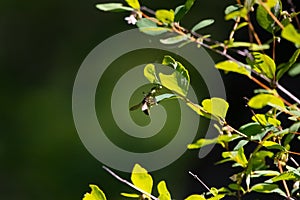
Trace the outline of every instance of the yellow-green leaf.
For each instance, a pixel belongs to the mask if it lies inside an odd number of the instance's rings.
[[[140,195],[133,193],[121,193],[122,196],[132,198],[139,198],[140,196]]]
[[[138,0],[126,0],[126,1],[130,7],[131,6],[133,8],[138,10],[139,8],[140,10],[140,5]]]
[[[259,69],[256,71],[260,71],[269,78],[272,79],[275,77],[276,67],[274,60],[268,56],[268,55],[256,52],[254,53],[253,54],[255,61],[255,63],[253,67]]]
[[[157,186],[158,191],[159,195],[158,199],[161,200],[171,200],[171,196],[167,188],[165,181],[160,181]]]
[[[220,62],[214,66],[217,68],[223,70],[227,72],[234,72],[245,75],[249,77],[251,76],[251,71],[250,69],[246,69],[246,68],[240,65],[236,62],[228,60],[226,61]]]
[[[142,190],[151,194],[152,190],[153,182],[152,178],[150,174],[148,174],[147,170],[143,168],[138,164],[135,164],[135,165],[132,171],[131,178],[132,183],[137,187]]]
[[[156,73],[155,66],[152,64],[147,64],[144,69],[144,75],[151,83],[155,83],[159,84],[159,81],[156,75]]]
[[[256,109],[260,109],[266,106],[266,105],[273,104],[282,108],[283,110],[285,106],[283,102],[280,98],[275,96],[271,94],[259,94],[253,97],[249,100],[248,105],[252,108]]]
[[[186,79],[177,71],[176,71],[171,74],[172,75],[168,75],[160,73],[159,72],[159,77],[162,85],[170,90],[175,92],[183,96],[186,96],[188,91],[188,88],[189,84],[188,84]]]
[[[213,116],[220,117],[224,119],[225,119],[226,115],[229,105],[225,100],[220,98],[214,97],[210,99],[206,99],[202,101],[202,105],[204,109],[205,110],[209,113],[213,115]]]
[[[83,198],[82,200],[106,200],[106,197],[102,190],[100,189],[99,188],[97,185],[91,185],[93,184],[89,185],[92,190],[91,193],[86,193]]]
[[[271,141],[266,141],[262,142],[262,145],[268,149],[272,149],[285,150],[285,148],[279,144],[275,142]]]
[[[174,22],[174,16],[175,18],[174,11],[172,10],[167,10],[161,9],[163,10],[157,10],[155,14],[156,18],[160,21],[167,24],[172,24],[170,23]]]
[[[188,197],[183,200],[206,200],[206,198],[202,195],[195,194],[191,195]]]
[[[300,45],[300,34],[295,28],[292,24],[287,24],[289,25],[285,26],[281,33],[281,36],[287,40],[296,44],[296,45]]]

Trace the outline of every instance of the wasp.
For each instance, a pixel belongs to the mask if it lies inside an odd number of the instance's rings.
[[[159,85],[152,88],[151,89],[144,97],[142,101],[138,104],[131,107],[130,110],[131,111],[133,111],[141,108],[142,111],[147,115],[151,114],[150,113],[150,108],[153,106],[158,104],[156,97],[157,92],[163,87]]]

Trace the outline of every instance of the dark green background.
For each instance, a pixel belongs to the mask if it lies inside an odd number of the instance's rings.
[[[0,199],[7,200],[31,200],[35,199],[52,200],[68,200],[81,199],[84,193],[89,191],[88,184],[93,183],[97,184],[107,193],[108,199],[123,199],[118,193],[132,190],[103,171],[100,163],[89,154],[81,142],[76,132],[72,117],[71,100],[73,82],[81,63],[90,51],[102,41],[112,35],[131,28],[123,19],[129,13],[104,13],[97,10],[94,5],[105,1],[68,0],[56,1],[47,0],[43,1],[27,0],[29,1],[1,0],[0,5],[0,70],[1,106],[0,125],[1,129],[0,140]],[[189,151],[180,159],[164,169],[152,173],[157,184],[160,179],[165,179],[174,198],[180,200],[192,193],[200,193],[204,191],[203,187],[188,174],[188,170],[195,172],[210,186],[220,187],[229,182],[228,176],[233,172],[224,169],[230,165],[212,166],[219,156],[220,149],[216,148],[214,152],[201,161],[197,157],[198,151]],[[232,23],[228,22],[224,24],[223,13],[225,5],[234,1],[207,0],[198,1],[181,24],[189,28],[203,18],[213,18],[217,21],[212,27],[205,29],[205,33],[211,33],[213,37],[218,40],[225,39]],[[239,76],[229,75],[224,77],[230,103],[229,118],[233,125],[238,126],[245,122],[250,113],[243,105],[242,96],[250,96],[252,92],[247,90],[256,87]],[[185,1],[155,0],[145,0],[141,2],[151,8],[173,8]],[[297,86],[300,80],[295,78],[286,80],[298,93]],[[129,174],[118,172],[124,178],[129,179]],[[221,59],[214,55],[215,60]]]

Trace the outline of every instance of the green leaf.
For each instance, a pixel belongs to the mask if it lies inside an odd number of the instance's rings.
[[[170,93],[166,93],[161,95],[155,96],[157,102],[159,102],[166,99],[171,99],[176,98],[176,95],[172,93],[173,94]]]
[[[276,176],[281,174],[277,171],[271,170],[256,170],[255,172],[254,170],[251,176],[253,178],[255,178],[263,176]]]
[[[137,10],[141,9],[140,8],[140,5],[138,0],[125,0],[128,4],[128,5]]]
[[[253,186],[252,186],[251,190],[254,191],[262,193],[273,193],[277,190],[279,186],[275,184],[260,183],[258,184],[257,184]]]
[[[196,0],[187,0],[184,5],[181,5],[176,8],[175,13],[174,21],[178,22],[179,21],[181,20],[186,13],[190,10],[193,5],[195,1]]]
[[[276,26],[276,24],[272,18],[268,13],[264,7],[260,4],[259,5],[257,8],[256,17],[259,25],[266,30],[271,33],[274,33]],[[274,15],[276,17],[278,17],[280,15],[282,8],[281,2],[278,0],[267,0],[265,4],[271,11]]]
[[[160,181],[157,186],[158,191],[159,195],[158,199],[161,200],[171,200],[171,196],[167,188],[165,181]]]
[[[199,23],[194,26],[191,30],[193,32],[195,32],[214,23],[214,19],[206,19],[199,22]]]
[[[92,190],[91,193],[86,193],[83,198],[82,200],[106,200],[106,197],[102,190],[100,189],[99,188],[97,185],[91,185],[93,184],[89,185]]]
[[[183,200],[206,200],[206,198],[202,195],[195,194],[191,195],[188,197]]]
[[[275,77],[276,66],[274,60],[268,56],[268,55],[256,52],[253,53],[253,54],[255,61],[254,69],[261,72],[269,78],[272,79]]]
[[[220,62],[215,65],[216,68],[223,70],[227,72],[234,72],[245,75],[249,77],[251,77],[251,71],[250,69],[246,69],[246,68],[240,65],[236,62],[229,60],[221,62]]]
[[[161,27],[142,27],[138,29],[140,30],[140,31],[144,33],[149,35],[156,36],[167,32],[171,30],[169,28]]]
[[[281,36],[287,40],[294,43],[299,46],[300,44],[300,34],[295,28],[292,24],[287,24],[289,25],[285,26],[281,33]]]
[[[237,151],[231,151],[223,152],[222,155],[223,158],[229,158],[225,161],[232,161],[236,162],[237,165],[243,167],[243,168],[247,167],[248,162],[244,153],[244,149],[242,147]]]
[[[164,56],[162,63],[163,65],[170,66],[181,74],[186,80],[188,84],[190,83],[190,79],[188,71],[181,63],[177,61],[173,58],[171,56],[165,55],[167,56]]]
[[[256,122],[253,122],[246,124],[240,127],[239,130],[241,132],[248,136],[253,136],[264,132],[264,131],[263,127],[258,123]]]
[[[292,77],[296,76],[300,74],[300,63],[298,63],[294,65],[293,66],[289,71],[288,74]]]
[[[246,17],[248,12],[246,8],[244,7],[238,10],[233,11],[225,15],[225,20],[229,20],[232,19],[236,20],[237,17],[245,18]]]
[[[150,174],[148,174],[147,170],[143,168],[138,164],[135,164],[135,165],[132,171],[131,178],[132,183],[137,187],[142,190],[151,194],[152,190],[153,182],[152,178]]]
[[[153,64],[147,64],[144,69],[144,75],[149,81],[150,82],[156,84],[160,84],[160,82],[157,77],[155,67]]]
[[[188,91],[188,87],[189,85],[184,77],[177,71],[176,71],[171,74],[172,75],[167,75],[160,73],[159,72],[159,77],[161,81],[162,86],[166,87],[166,88],[179,94],[183,96],[186,96]]]
[[[259,151],[253,155],[252,161],[251,165],[252,164],[251,168],[252,170],[256,170],[265,169],[267,167],[266,164],[266,158],[269,157],[267,158],[272,158],[274,155],[274,153],[270,151],[260,150],[262,151]]]
[[[209,119],[212,117],[204,111],[206,110],[204,110],[200,105],[188,102],[186,103],[187,105],[188,106],[198,114],[202,116],[204,116]]]
[[[262,146],[266,147],[268,149],[272,149],[285,150],[285,148],[279,144],[275,142],[271,141],[264,141],[263,143],[262,141]]]
[[[270,103],[278,106],[282,108],[283,110],[285,106],[283,102],[280,98],[270,94],[259,94],[253,97],[249,100],[248,105],[252,108],[256,109],[260,109],[270,104]]]
[[[272,117],[269,117],[264,114],[254,114],[256,115],[252,116],[252,120],[259,123],[260,124],[264,126],[271,125],[275,126],[276,127],[280,126],[281,122],[278,120]]]
[[[297,60],[299,56],[300,52],[300,49],[297,49],[294,53],[292,57],[290,58],[288,62],[283,64],[279,66],[276,74],[276,80],[278,80],[292,67]],[[300,68],[299,69],[300,71]]]
[[[245,191],[241,185],[235,184],[229,184],[228,187],[233,190],[240,191],[242,191],[244,194]]]
[[[97,8],[103,11],[121,12],[122,11],[133,11],[133,9],[129,7],[124,6],[120,3],[106,3],[102,4],[97,4],[96,7]]]
[[[140,196],[140,195],[132,193],[121,193],[122,196],[132,198],[139,198]]]
[[[270,48],[271,47],[267,44],[259,45],[254,43],[244,42],[234,42],[230,44],[226,47],[230,48],[235,47],[233,48],[242,47],[246,47],[250,49],[248,50],[256,51],[265,50]]]
[[[237,134],[233,134],[231,135],[219,135],[218,137],[211,139],[206,139],[202,138],[196,141],[196,143],[190,144],[188,145],[188,149],[198,149],[205,146],[212,144],[218,143],[222,145],[223,147],[225,146],[224,143],[227,143],[242,137]]]
[[[168,11],[170,10],[160,9],[162,10],[157,10],[155,14],[156,18],[160,21],[166,24],[172,24],[170,23],[174,22],[174,11],[172,10]]]
[[[284,180],[299,180],[300,176],[295,173],[292,171],[286,171],[288,172],[284,172],[279,175],[277,175],[277,176],[270,179],[265,182],[267,183],[272,183]]]
[[[184,66],[179,62],[170,56],[164,56],[164,58],[162,62],[163,65],[170,66],[177,71],[174,72],[170,75],[159,73],[159,77],[162,85],[170,90],[175,92],[179,94],[179,95],[186,96],[188,92],[189,87],[190,79],[188,72]]]
[[[179,35],[177,36],[171,37],[164,39],[160,39],[160,42],[164,44],[174,44],[185,41],[189,38],[188,37],[187,35]]]
[[[209,113],[213,115],[214,116],[221,117],[219,118],[225,119],[229,105],[224,99],[214,97],[210,99],[206,99],[202,101],[202,105],[204,109],[205,110]]]
[[[147,18],[143,18],[139,20],[138,20],[136,24],[138,28],[153,27],[151,28],[156,27],[157,27],[157,24],[153,21]]]

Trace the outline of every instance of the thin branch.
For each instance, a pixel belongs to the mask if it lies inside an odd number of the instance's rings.
[[[113,176],[118,180],[124,183],[138,191],[150,197],[154,200],[159,200],[158,198],[141,189],[137,187],[131,183],[124,179],[123,179],[116,174],[108,168],[106,166],[102,166],[104,170],[105,170]]]
[[[285,180],[282,180],[284,187],[286,191],[288,197],[290,197],[291,196],[286,182]],[[283,173],[283,171],[282,166],[280,162],[278,162],[278,167],[281,174]]]
[[[210,188],[196,175],[194,174],[190,171],[189,170],[189,174],[193,176],[193,178],[194,178],[198,181],[204,186],[207,191],[208,189],[208,192],[210,192]]]

